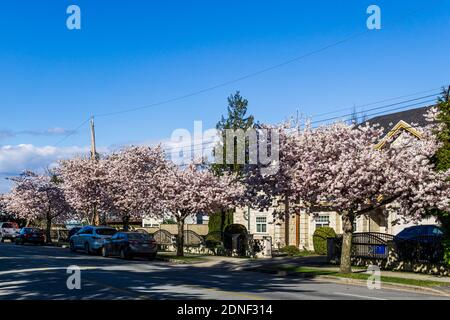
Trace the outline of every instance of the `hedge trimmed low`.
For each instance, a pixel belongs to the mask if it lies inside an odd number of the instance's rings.
[[[317,227],[313,235],[313,244],[315,253],[321,255],[326,255],[327,253],[327,238],[332,238],[336,237],[336,234],[333,228],[329,227]]]
[[[293,245],[288,245],[290,246],[286,246],[280,249],[280,252],[285,253],[289,256],[294,256],[299,254],[300,252],[299,248]]]

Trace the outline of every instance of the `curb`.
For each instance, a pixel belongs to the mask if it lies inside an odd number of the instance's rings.
[[[330,280],[336,283],[363,286],[367,286],[367,281],[365,280],[346,278],[339,277],[326,275],[316,275],[305,273],[294,272],[279,270],[281,271],[266,269],[246,268],[242,271],[248,271],[264,273],[271,274],[279,276],[283,276],[296,277],[306,279],[319,279]],[[381,285],[383,289],[391,289],[401,291],[414,292],[425,293],[438,296],[450,297],[450,292],[447,292],[433,288],[417,286],[413,285],[392,283],[386,282],[382,282]]]
[[[168,262],[174,264],[194,264],[203,263],[203,261],[185,261],[177,259],[175,259],[167,257],[156,256],[155,259],[156,260],[164,262]]]
[[[381,282],[381,287],[384,289],[389,289],[401,291],[412,292],[425,293],[433,295],[440,296],[450,297],[450,293],[428,287],[424,287],[405,284],[401,284],[385,282]],[[332,280],[337,283],[343,283],[353,285],[363,286],[367,286],[367,281],[365,280],[345,278],[323,275],[314,277],[317,279],[321,279]]]

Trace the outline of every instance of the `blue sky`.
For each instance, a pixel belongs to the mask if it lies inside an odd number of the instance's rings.
[[[17,173],[26,167],[38,169],[60,157],[85,150],[89,143],[88,127],[84,126],[58,146],[54,145],[90,115],[143,106],[203,89],[265,68],[318,49],[366,30],[366,8],[371,4],[378,4],[382,11],[382,30],[369,32],[352,40],[291,64],[270,71],[193,97],[136,112],[96,119],[97,141],[101,148],[132,143],[151,142],[167,139],[175,128],[193,129],[193,120],[202,120],[206,128],[214,126],[226,109],[226,97],[238,89],[249,101],[249,110],[259,121],[275,123],[295,114],[297,109],[308,115],[331,111],[365,103],[439,87],[450,82],[450,2],[445,0],[419,1],[301,1],[244,1],[226,0],[159,1],[49,0],[31,1],[3,0],[0,8],[0,176]],[[81,7],[82,29],[70,31],[66,27],[66,9],[71,3]]]

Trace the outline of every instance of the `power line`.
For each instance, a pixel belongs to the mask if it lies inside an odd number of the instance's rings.
[[[270,71],[301,60],[347,42],[363,35],[369,32],[369,30],[364,30],[366,31],[354,34],[342,40],[330,44],[302,55],[251,73],[239,77],[234,79],[223,82],[213,86],[176,97],[154,103],[149,105],[105,113],[94,114],[95,117],[104,117],[116,115],[138,111],[174,102],[205,93],[246,79],[251,78]],[[76,133],[76,131],[90,121],[91,117],[84,121],[69,134],[55,144],[56,145],[60,144]]]
[[[234,79],[223,82],[213,86],[209,87],[173,98],[157,102],[149,105],[132,108],[106,113],[102,113],[94,115],[97,117],[104,117],[116,115],[133,112],[158,106],[185,99],[194,96],[202,94],[219,88],[224,87],[237,82],[251,78],[270,71],[293,63],[322,52],[334,47],[350,41],[365,34],[371,30],[366,30],[363,32],[357,33],[350,36],[344,39],[330,44],[302,55],[290,59],[254,72],[238,77]]]
[[[91,117],[84,121],[74,129],[67,135],[56,143],[55,142],[55,146],[57,146],[66,140],[70,137],[74,135],[77,131],[87,123],[90,121]]]
[[[177,101],[200,94],[241,81],[275,69],[298,61],[344,43],[370,32],[370,30],[366,30],[352,35],[346,38],[305,54],[268,67],[252,73],[247,74],[237,78],[200,90],[177,97],[165,100],[148,105],[139,107],[121,110],[113,112],[96,114],[97,117],[104,117],[137,111]],[[57,146],[75,133],[73,132],[56,143]],[[77,127],[74,131],[78,130],[80,128],[90,120],[87,119]],[[404,15],[403,17],[411,15],[421,10],[414,10]],[[384,100],[385,102],[392,99]],[[379,101],[378,103],[382,103],[383,101]],[[373,104],[371,103],[367,105]]]
[[[390,98],[372,102],[345,108],[338,109],[331,111],[318,114],[314,114],[310,116],[313,118],[331,114],[344,111],[348,111],[349,109],[353,108],[357,109],[369,106],[387,102],[391,101],[405,98],[413,96],[420,94],[431,92],[441,89],[441,87],[432,89],[429,90],[421,91],[413,93],[395,97]],[[363,110],[359,112],[364,112],[368,110]]]
[[[437,94],[433,95],[429,95],[418,98],[412,99],[407,100],[392,104],[381,106],[367,110],[368,111],[376,111],[378,112],[375,112],[367,114],[368,117],[372,117],[378,115],[384,114],[390,112],[413,107],[424,104],[430,103],[436,100],[434,99],[430,99],[418,102],[411,104],[400,106],[398,105],[427,98],[436,96]],[[342,115],[314,121],[310,122],[311,125],[335,120],[349,121],[353,113],[348,113]],[[214,141],[211,142],[204,142],[196,144],[192,144],[179,146],[166,146],[163,150],[170,150],[174,148],[189,148],[189,147],[193,150],[201,150],[195,147],[202,147],[202,148],[206,145],[213,144]],[[387,108],[397,106],[397,107],[385,110],[379,111],[378,110]]]
[[[369,109],[365,110],[365,112],[368,112],[383,109],[390,107],[400,105],[409,102],[425,99],[426,98],[435,97],[439,94],[435,94],[431,95],[423,96],[421,97],[404,101],[391,104],[383,106],[376,107]],[[342,115],[319,120],[317,120],[310,123],[317,123],[324,122],[341,119],[343,117],[351,116],[354,114],[352,113]],[[435,101],[435,99],[430,99],[432,100],[423,101],[410,105],[411,106],[418,105],[418,104],[430,102]],[[392,110],[387,110],[381,112],[385,112],[394,110],[396,109],[390,109]],[[403,108],[408,106],[404,106],[400,108]],[[366,115],[369,116],[373,116],[371,115]]]

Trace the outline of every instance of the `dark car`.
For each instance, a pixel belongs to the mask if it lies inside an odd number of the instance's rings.
[[[15,239],[15,243],[23,245],[27,243],[31,243],[35,244],[44,245],[45,243],[45,238],[44,233],[41,229],[37,228],[26,227],[21,229],[19,233],[16,237]]]
[[[410,240],[425,241],[429,238],[435,238],[442,237],[444,233],[441,228],[435,225],[417,225],[419,226],[414,226],[406,228],[400,232],[394,237],[394,241]]]
[[[155,240],[152,235],[143,233],[135,232],[118,232],[113,236],[105,241],[102,250],[102,254],[104,257],[113,256],[118,256],[123,259],[131,259],[136,256],[143,257],[152,260],[156,257],[157,251],[157,245]]]

